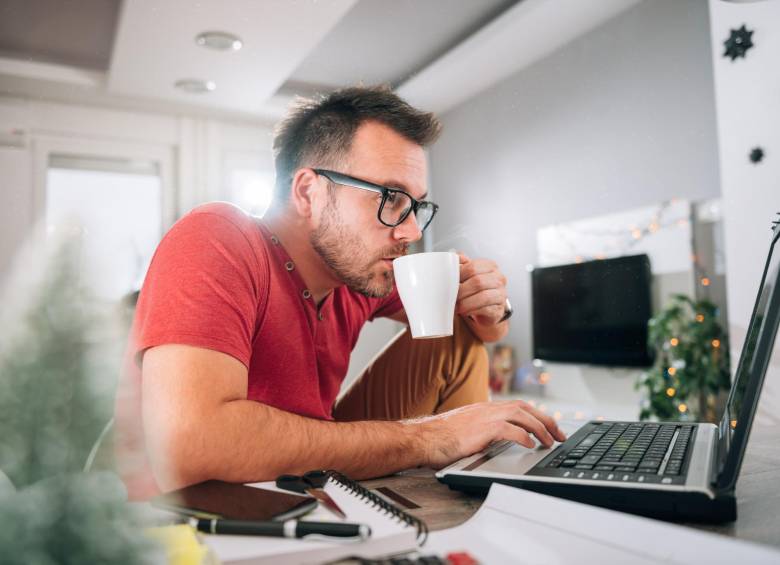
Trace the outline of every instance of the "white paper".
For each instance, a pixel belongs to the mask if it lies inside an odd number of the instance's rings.
[[[627,564],[676,563],[688,565],[696,563],[740,565],[748,564],[780,564],[780,552],[772,548],[686,527],[600,508],[494,483],[484,503],[473,517],[460,526],[432,533],[422,552],[443,555],[456,551],[467,551],[483,564],[554,564],[591,563],[623,565]]]

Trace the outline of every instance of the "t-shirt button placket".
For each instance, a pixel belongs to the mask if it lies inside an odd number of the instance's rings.
[[[317,313],[317,317],[319,321],[322,321],[324,317],[321,311]]]
[[[311,293],[308,289],[304,289],[306,290],[303,290],[302,295],[305,300],[307,300],[311,297]]]
[[[291,261],[289,261],[285,263],[285,267],[287,271],[292,271],[295,267],[293,262]]]
[[[274,245],[278,245],[279,243],[279,242],[278,238],[274,235],[273,234],[270,238],[272,242]]]

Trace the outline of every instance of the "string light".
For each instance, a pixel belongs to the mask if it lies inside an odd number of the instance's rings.
[[[718,339],[713,339],[711,343],[714,349],[715,348],[719,348],[721,344],[720,340]]]
[[[696,321],[700,323],[702,323],[704,320],[704,315],[702,314],[697,314],[696,317]]]
[[[550,379],[550,374],[547,372],[541,372],[538,378],[538,382],[541,384],[546,384]]]
[[[701,280],[701,284],[706,287],[709,286],[711,281],[710,280],[708,277],[703,277]]]
[[[580,420],[584,419],[584,413],[581,411],[576,411],[575,414],[575,418],[576,420]]]
[[[685,413],[687,410],[687,405],[683,403],[681,403],[678,407],[679,412],[681,413]]]
[[[670,339],[670,344],[672,347],[676,347],[679,343],[679,339],[675,337],[674,337]]]
[[[690,223],[687,218],[669,218],[670,207],[680,202],[680,199],[671,199],[660,204],[644,226],[634,224],[623,228],[608,230],[601,230],[585,229],[574,226],[559,225],[549,226],[557,231],[556,235],[569,249],[569,253],[560,254],[560,259],[571,260],[571,256],[575,255],[574,261],[578,263],[592,259],[600,259],[612,256],[626,255],[639,241],[660,231],[669,228],[686,228]],[[609,238],[611,250],[594,255],[584,256],[576,255],[580,236]]]
[[[560,420],[562,417],[562,413],[559,411],[555,411],[553,415],[553,418],[556,420]]]
[[[666,392],[667,396],[672,397],[675,395],[676,391],[674,388],[670,387],[666,389]]]
[[[667,371],[670,376],[674,376],[676,373],[677,369],[674,367],[669,367],[667,370]]]
[[[734,419],[730,421],[730,425],[732,429],[735,429],[737,425],[737,421],[738,420]]]
[[[602,421],[606,418],[603,416],[599,416],[595,419],[598,421]]]

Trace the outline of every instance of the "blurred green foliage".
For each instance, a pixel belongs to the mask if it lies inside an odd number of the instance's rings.
[[[8,477],[0,482],[0,559],[4,564],[101,563],[149,563],[151,544],[142,534],[139,518],[126,503],[126,492],[119,478],[111,472],[81,473],[90,450],[112,413],[114,389],[119,368],[119,345],[107,343],[111,321],[97,312],[93,298],[78,278],[79,243],[76,238],[60,245],[55,252],[47,253],[40,248],[28,256],[32,264],[1,298],[13,313],[0,327],[0,470]]]
[[[683,420],[716,421],[716,401],[720,392],[730,388],[729,367],[729,350],[727,336],[718,319],[718,307],[708,300],[695,301],[686,295],[674,295],[668,306],[649,321],[648,330],[648,344],[655,352],[654,366],[642,375],[636,386],[645,393],[647,400],[640,410],[640,419],[645,420],[655,416],[658,420],[674,421]]]

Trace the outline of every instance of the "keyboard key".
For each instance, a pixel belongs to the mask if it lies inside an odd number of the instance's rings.
[[[561,467],[572,467],[577,464],[578,461],[574,459],[566,459],[561,463]]]
[[[599,464],[594,467],[594,470],[601,471],[611,471],[615,468],[614,467],[613,465],[607,465]]]
[[[580,463],[574,466],[575,469],[580,469],[589,470],[593,469],[593,465],[589,464],[584,464]]]
[[[580,461],[581,464],[589,464],[591,465],[596,463],[601,459],[601,455],[593,455],[589,454],[582,458]]]

